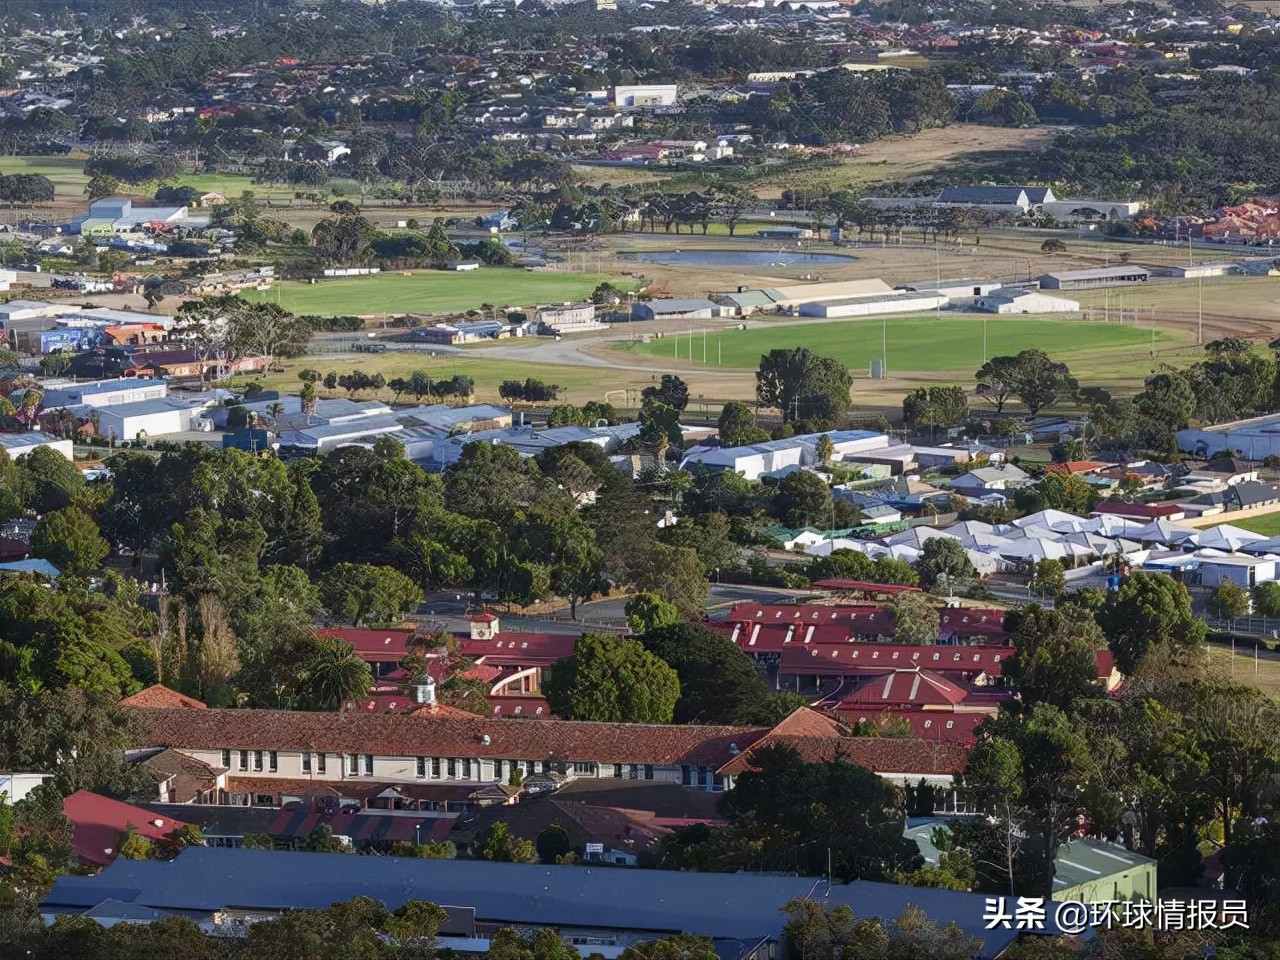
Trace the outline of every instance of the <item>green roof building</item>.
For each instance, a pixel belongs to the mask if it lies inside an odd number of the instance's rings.
[[[1069,841],[1060,847],[1054,861],[1053,900],[1085,903],[1129,900],[1155,902],[1157,892],[1157,861],[1134,852],[1118,844],[1086,838]],[[932,840],[933,829],[947,824],[945,819],[932,818],[911,821],[904,834],[907,838],[915,841],[927,863],[933,865],[938,863],[939,852]]]

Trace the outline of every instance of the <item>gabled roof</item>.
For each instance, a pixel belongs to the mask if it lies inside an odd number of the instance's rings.
[[[149,709],[174,708],[207,709],[204,703],[173,690],[161,684],[156,683],[122,700],[120,706]]]
[[[841,760],[859,765],[883,776],[954,776],[963,769],[968,751],[958,743],[933,742],[912,738],[850,737],[780,737],[766,737],[728,762],[717,771],[722,775],[737,775],[752,769],[752,756],[765,746],[779,746],[794,749],[806,763],[820,763]]]
[[[954,706],[966,700],[968,691],[938,674],[917,666],[897,669],[869,680],[843,699],[845,703],[876,704],[903,706]]]
[[[100,865],[108,864],[118,855],[120,835],[132,825],[141,835],[152,841],[163,841],[171,831],[188,826],[185,822],[162,816],[141,808],[81,789],[63,801],[63,811],[74,827],[72,844],[78,857],[85,862]]]
[[[404,757],[433,756],[658,764],[720,765],[732,755],[731,744],[743,749],[768,731],[751,727],[629,724],[533,719],[499,719],[469,715],[464,717],[344,712],[333,713],[268,710],[211,709],[207,710],[163,709],[146,711],[144,742],[151,746],[171,746],[180,749],[241,749],[312,750]]]
[[[139,765],[159,783],[168,783],[168,793],[161,799],[175,803],[191,803],[203,792],[216,788],[219,775],[227,771],[214,768],[198,759],[176,750],[166,748]]]

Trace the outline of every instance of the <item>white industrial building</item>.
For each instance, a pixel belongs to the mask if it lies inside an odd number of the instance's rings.
[[[38,448],[45,447],[61,453],[69,460],[73,459],[73,446],[71,440],[58,438],[39,431],[11,434],[0,434],[0,446],[11,461],[31,453]]]
[[[1208,458],[1220,453],[1237,454],[1248,460],[1260,461],[1271,455],[1280,456],[1280,414],[1270,414],[1264,416],[1219,424],[1202,428],[1192,428],[1176,431],[1176,441],[1180,451],[1194,456]]]
[[[663,320],[710,319],[723,315],[725,308],[709,299],[658,299],[649,301],[637,302],[632,305],[630,316],[633,321]]]
[[[974,299],[974,307],[980,311],[998,314],[1027,314],[1072,313],[1079,312],[1080,306],[1078,302],[1064,298],[1052,296],[1041,291],[1015,288],[1003,288],[985,294]]]
[[[939,281],[927,281],[901,285],[896,289],[917,293],[931,293],[944,295],[953,300],[980,297],[1002,287],[999,281],[981,281],[970,278],[959,278],[957,279],[943,279]]]
[[[680,465],[682,470],[698,466],[713,470],[737,472],[749,480],[756,480],[766,474],[783,473],[809,466],[817,466],[819,462],[816,451],[817,441],[825,434],[810,434],[738,447],[696,447],[690,450]],[[890,441],[886,435],[864,430],[832,431],[826,434],[831,440],[834,460],[862,453],[890,448]]]
[[[828,318],[843,318],[877,316],[887,314],[921,312],[940,308],[949,304],[949,298],[939,293],[901,293],[849,299],[823,300],[801,304],[798,309],[800,316]]]
[[[121,441],[151,438],[189,431],[197,428],[199,420],[206,420],[212,430],[212,420],[208,419],[204,406],[195,406],[178,399],[164,397],[102,407],[96,410],[99,435]]]
[[[622,108],[630,108],[664,106],[671,106],[676,104],[678,89],[676,84],[650,84],[646,85],[615,85],[611,91],[611,102],[616,106]]]
[[[537,321],[540,332],[554,335],[558,335],[607,329],[607,325],[596,320],[596,306],[590,302],[585,304],[566,304],[562,306],[541,308],[537,313]]]
[[[1275,580],[1277,562],[1274,556],[1267,557],[1234,555],[1212,556],[1201,552],[1199,556],[1200,583],[1207,587],[1215,587],[1224,582],[1228,581],[1248,590],[1261,583]]]
[[[81,405],[102,408],[167,398],[168,391],[165,380],[142,378],[120,378],[115,380],[90,381],[81,383],[67,382],[51,382],[44,389],[43,406],[48,409]]]
[[[1240,266],[1234,263],[1219,262],[1215,263],[1205,263],[1183,266],[1177,266],[1170,268],[1170,276],[1182,279],[1199,279],[1220,277],[1240,272]]]

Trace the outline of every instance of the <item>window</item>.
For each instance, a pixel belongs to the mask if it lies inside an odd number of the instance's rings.
[[[619,778],[619,779],[623,777],[623,764],[613,764],[613,774],[614,778]]]
[[[363,769],[364,775],[369,776],[373,775],[373,755],[366,754],[364,757]]]
[[[575,761],[573,765],[573,773],[583,775],[591,775],[595,773],[595,764],[590,762],[579,762]]]
[[[461,775],[462,779],[467,780],[471,779],[472,769],[472,761],[468,758],[463,758],[461,761]]]
[[[683,786],[693,786],[693,772],[691,767],[687,765],[681,765],[681,782]]]
[[[698,778],[697,780],[698,786],[703,787],[707,785],[709,772],[707,767],[703,766],[699,766],[697,769]]]
[[[301,768],[304,773],[312,773],[312,755],[310,751],[303,751],[301,760],[302,766]]]
[[[221,766],[225,769],[231,769],[231,752],[228,748],[221,751]]]
[[[654,780],[654,766],[650,764],[646,764],[644,767],[644,780]]]
[[[447,774],[449,779],[456,779],[457,775],[457,761],[453,758],[449,758],[447,761]]]
[[[354,754],[350,754],[348,758],[348,773],[353,776],[358,774],[358,755]]]
[[[426,757],[418,757],[416,761],[416,776],[419,778],[426,778]]]
[[[321,774],[326,773],[326,753],[320,752],[317,757],[317,772]]]
[[[260,773],[263,769],[264,759],[264,751],[260,750],[255,750],[253,753],[253,770]]]
[[[441,760],[437,757],[433,757],[431,760],[431,774],[432,778],[439,779],[441,775]]]
[[[278,752],[273,750],[268,752],[268,768],[270,772],[278,772]]]
[[[249,752],[246,750],[240,750],[238,760],[238,769],[244,771],[249,769]]]
[[[713,790],[719,792],[725,790],[725,784],[724,777],[719,774],[715,774],[713,780]]]
[[[946,724],[946,729],[953,729],[954,725],[954,721],[948,720]]]

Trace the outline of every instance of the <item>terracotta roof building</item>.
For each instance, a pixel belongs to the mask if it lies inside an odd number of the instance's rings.
[[[200,701],[177,692],[161,684],[154,684],[122,700],[121,706],[150,709],[171,708],[195,709],[202,710],[207,709],[206,705]]]

